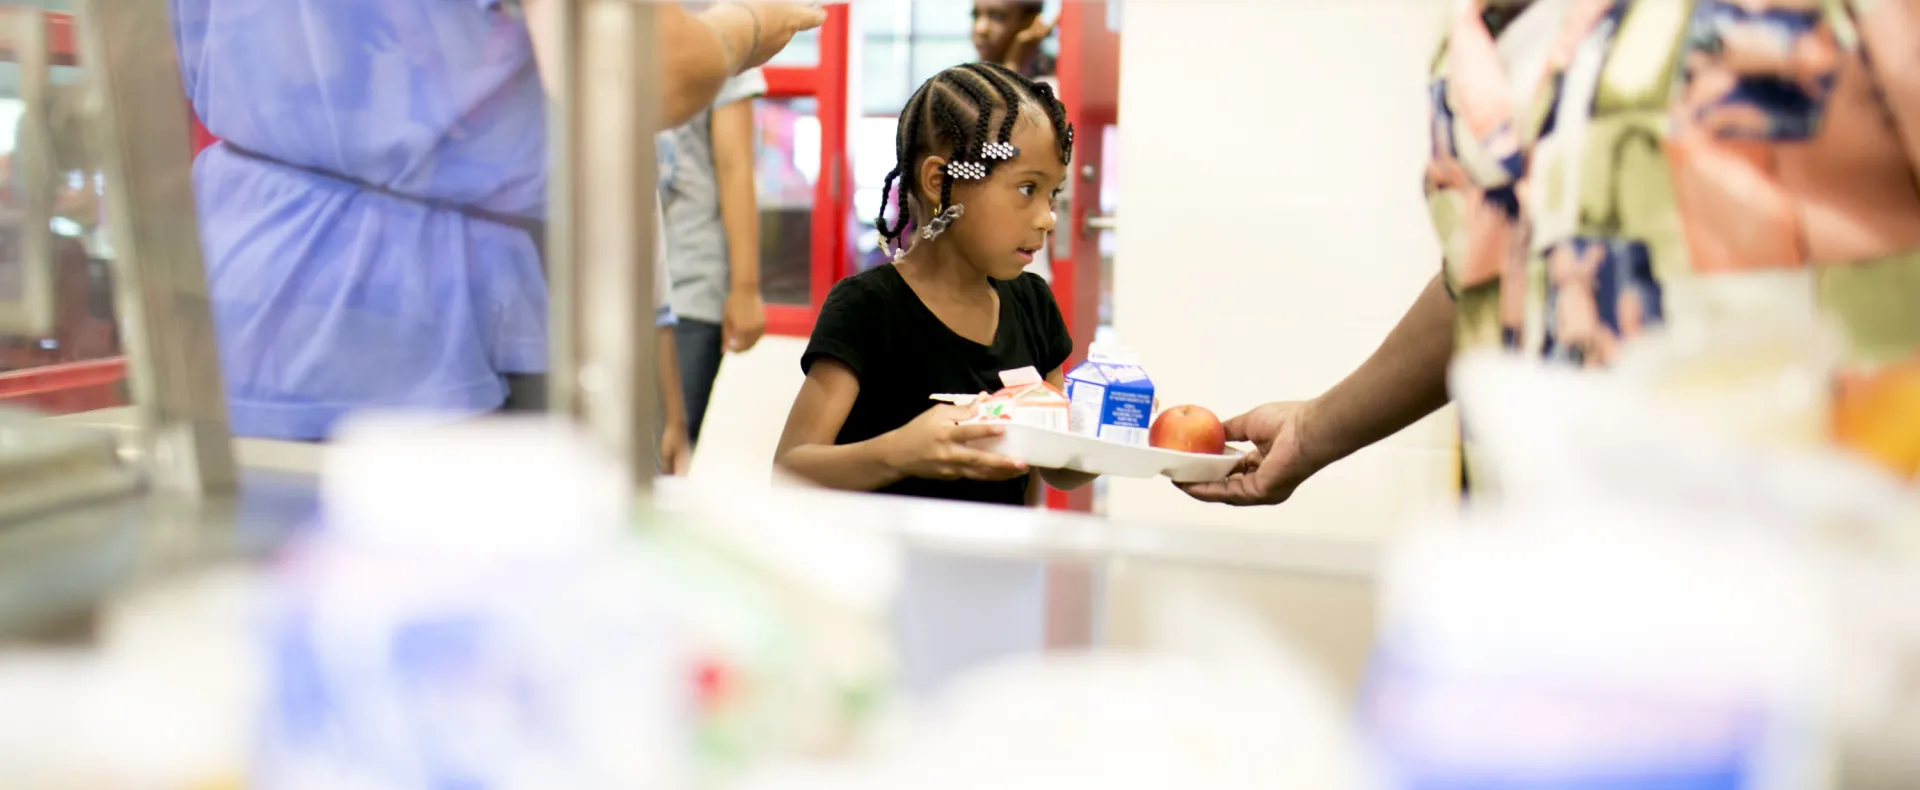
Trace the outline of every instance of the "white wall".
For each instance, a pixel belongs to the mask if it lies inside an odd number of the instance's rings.
[[[1227,416],[1267,400],[1311,397],[1344,376],[1374,348],[1439,265],[1438,247],[1426,217],[1419,181],[1425,145],[1422,82],[1434,48],[1441,4],[1428,0],[1127,0],[1123,3],[1118,178],[1120,227],[1115,265],[1114,322],[1121,339],[1142,351],[1160,388],[1163,405],[1200,402]],[[1410,510],[1447,499],[1452,466],[1451,415],[1430,420],[1321,473],[1282,508],[1240,511],[1195,504],[1163,482],[1116,481],[1109,496],[1109,513],[1163,521],[1262,526],[1370,537],[1403,523]]]
[[[1437,267],[1439,258],[1420,195],[1424,113],[1421,86],[1442,4],[1428,0],[1124,0],[1120,135],[1117,155],[1121,215],[1114,296],[1117,330],[1144,352],[1167,403],[1196,402],[1227,415],[1269,399],[1309,397],[1335,382],[1371,351]],[[1451,415],[1422,424],[1325,472],[1280,509],[1238,510],[1194,504],[1162,481],[1116,481],[1107,508],[1114,516],[1175,522],[1270,527],[1371,538],[1401,523],[1412,510],[1449,497]],[[724,475],[743,484],[765,482],[778,433],[799,382],[800,339],[770,338],[749,355],[728,358],[718,383],[694,474]]]

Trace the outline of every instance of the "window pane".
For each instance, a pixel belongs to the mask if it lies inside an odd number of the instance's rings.
[[[876,36],[865,39],[859,57],[859,97],[861,113],[875,115],[898,113],[919,84],[912,79],[909,58],[911,51],[906,39]]]
[[[905,35],[911,31],[911,5],[909,0],[861,0],[852,4],[853,23],[858,34],[864,36],[880,34]]]
[[[804,32],[794,37],[788,46],[768,61],[767,65],[781,67],[816,67],[820,61],[819,31],[817,29]]]
[[[958,38],[926,36],[916,36],[912,44],[913,75],[912,82],[915,88],[947,68],[974,61],[977,54],[969,38],[963,37]]]
[[[913,28],[915,36],[968,38],[972,25],[972,3],[953,0],[912,0],[913,10]]]
[[[813,209],[813,188],[821,168],[822,140],[816,100],[809,96],[789,99],[760,99],[755,102],[755,116],[758,134],[756,186],[760,205],[761,233],[761,276],[764,298],[769,304],[807,305],[811,303],[811,220]]]

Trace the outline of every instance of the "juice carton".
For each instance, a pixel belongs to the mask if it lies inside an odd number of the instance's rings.
[[[1004,388],[998,392],[975,399],[972,403],[977,421],[1006,421],[1064,432],[1069,430],[1069,403],[1066,395],[1046,382],[1036,368],[1028,367],[1000,373]]]
[[[1067,397],[1070,402],[1070,428],[1072,432],[1125,444],[1146,446],[1155,404],[1154,384],[1141,366],[1136,351],[1115,345],[1095,341],[1091,348],[1088,360],[1067,375]]]

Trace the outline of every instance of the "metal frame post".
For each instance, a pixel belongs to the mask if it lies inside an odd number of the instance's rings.
[[[98,99],[95,121],[113,245],[116,306],[129,363],[128,376],[143,431],[152,485],[167,492],[192,495],[231,493],[236,474],[194,206],[190,131],[167,0],[78,0],[75,14],[82,63]]]
[[[656,222],[656,166],[653,135],[660,128],[661,100],[652,3],[635,0],[576,0],[561,4],[561,98],[553,114],[553,139],[558,147],[550,175],[549,283],[551,290],[550,402],[554,410],[574,417],[626,465],[636,489],[647,491],[658,469],[657,433],[660,422],[654,320],[656,300],[654,281]]]
[[[20,98],[25,110],[19,124],[13,168],[17,175],[19,212],[8,212],[8,219],[18,223],[18,257],[21,289],[17,302],[0,302],[0,332],[33,335],[52,335],[56,325],[54,238],[50,226],[54,196],[53,149],[50,124],[50,58],[46,14],[36,7],[12,7],[0,9],[0,30],[4,30],[6,48],[18,65]]]

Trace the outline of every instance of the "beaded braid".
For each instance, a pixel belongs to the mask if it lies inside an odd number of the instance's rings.
[[[933,106],[933,118],[941,124],[941,130],[955,146],[947,160],[947,167],[941,171],[941,204],[932,207],[935,217],[952,205],[954,193],[954,163],[968,160],[968,139],[960,126],[960,116],[953,112],[957,110],[936,102]],[[978,117],[988,117],[984,104],[975,104],[973,112]],[[979,127],[985,128],[985,123],[979,123]],[[976,95],[969,92],[971,98]]]
[[[936,102],[931,107],[935,121],[950,140],[954,141],[953,153],[949,158],[949,163],[965,161],[965,140],[962,127],[952,108]],[[954,180],[949,166],[948,172],[942,172],[939,200],[933,211],[936,216],[951,204],[951,192]]]
[[[903,235],[911,220],[909,201],[908,175],[905,167],[897,166],[888,175],[884,186],[879,212],[875,224],[884,242],[897,239]],[[896,134],[896,154],[900,161],[905,161],[905,154],[920,134],[921,118],[934,82],[930,81],[913,94],[901,115],[901,121]],[[897,223],[890,228],[886,221],[886,212],[888,197],[896,180],[902,181],[898,199]]]
[[[1023,88],[1046,113],[1052,123],[1063,164],[1070,164],[1071,160],[1074,131],[1071,124],[1067,123],[1064,105],[1047,82],[1031,78],[997,63],[973,64],[974,66],[997,74],[1005,80]],[[1002,133],[1003,139],[1011,136],[1012,120],[1010,116]]]
[[[1040,94],[1056,134],[1056,141],[1060,149],[1061,160],[1063,164],[1071,164],[1074,144],[1074,126],[1066,120],[1066,111],[1063,103],[1055,95],[1050,85],[1040,81],[1033,81],[1034,90]]]
[[[954,79],[952,85],[963,93],[977,110],[974,141],[975,145],[970,153],[975,157],[984,158],[984,147],[989,141],[987,135],[991,116],[989,99],[970,80]],[[956,161],[971,158],[962,153],[961,148],[956,141]]]
[[[1066,121],[1065,108],[1048,85],[996,64],[969,64],[941,72],[918,89],[903,110],[896,138],[897,164],[884,181],[880,211],[875,222],[884,244],[901,242],[912,219],[913,166],[941,140],[952,143],[952,154],[942,174],[938,205],[931,208],[936,217],[950,206],[955,175],[970,181],[985,178],[998,163],[1018,155],[1010,141],[1023,97],[1044,111],[1052,125],[1063,165],[1071,162],[1074,130]],[[897,183],[898,190],[896,222],[888,223],[885,208]],[[1005,112],[996,139],[988,134],[994,112]],[[971,125],[961,119],[966,112],[972,113]],[[992,93],[983,92],[976,80],[985,83]]]
[[[901,176],[897,169],[887,174],[883,187],[882,199],[878,214],[875,219],[875,226],[883,239],[890,239],[897,233],[899,229],[890,229],[888,223],[886,215],[886,204],[891,194],[894,183]],[[899,223],[904,226],[906,219],[903,213]],[[905,194],[904,188],[901,194]]]
[[[1018,118],[1019,96],[1015,93],[1014,86],[1008,83],[1004,76],[981,64],[966,64],[960,68],[984,81],[998,93],[1004,106],[1015,109],[1006,113],[1001,125],[997,139],[1001,141],[1006,141],[1011,139],[1014,126]],[[986,125],[983,113],[982,129],[984,142],[984,133]]]

